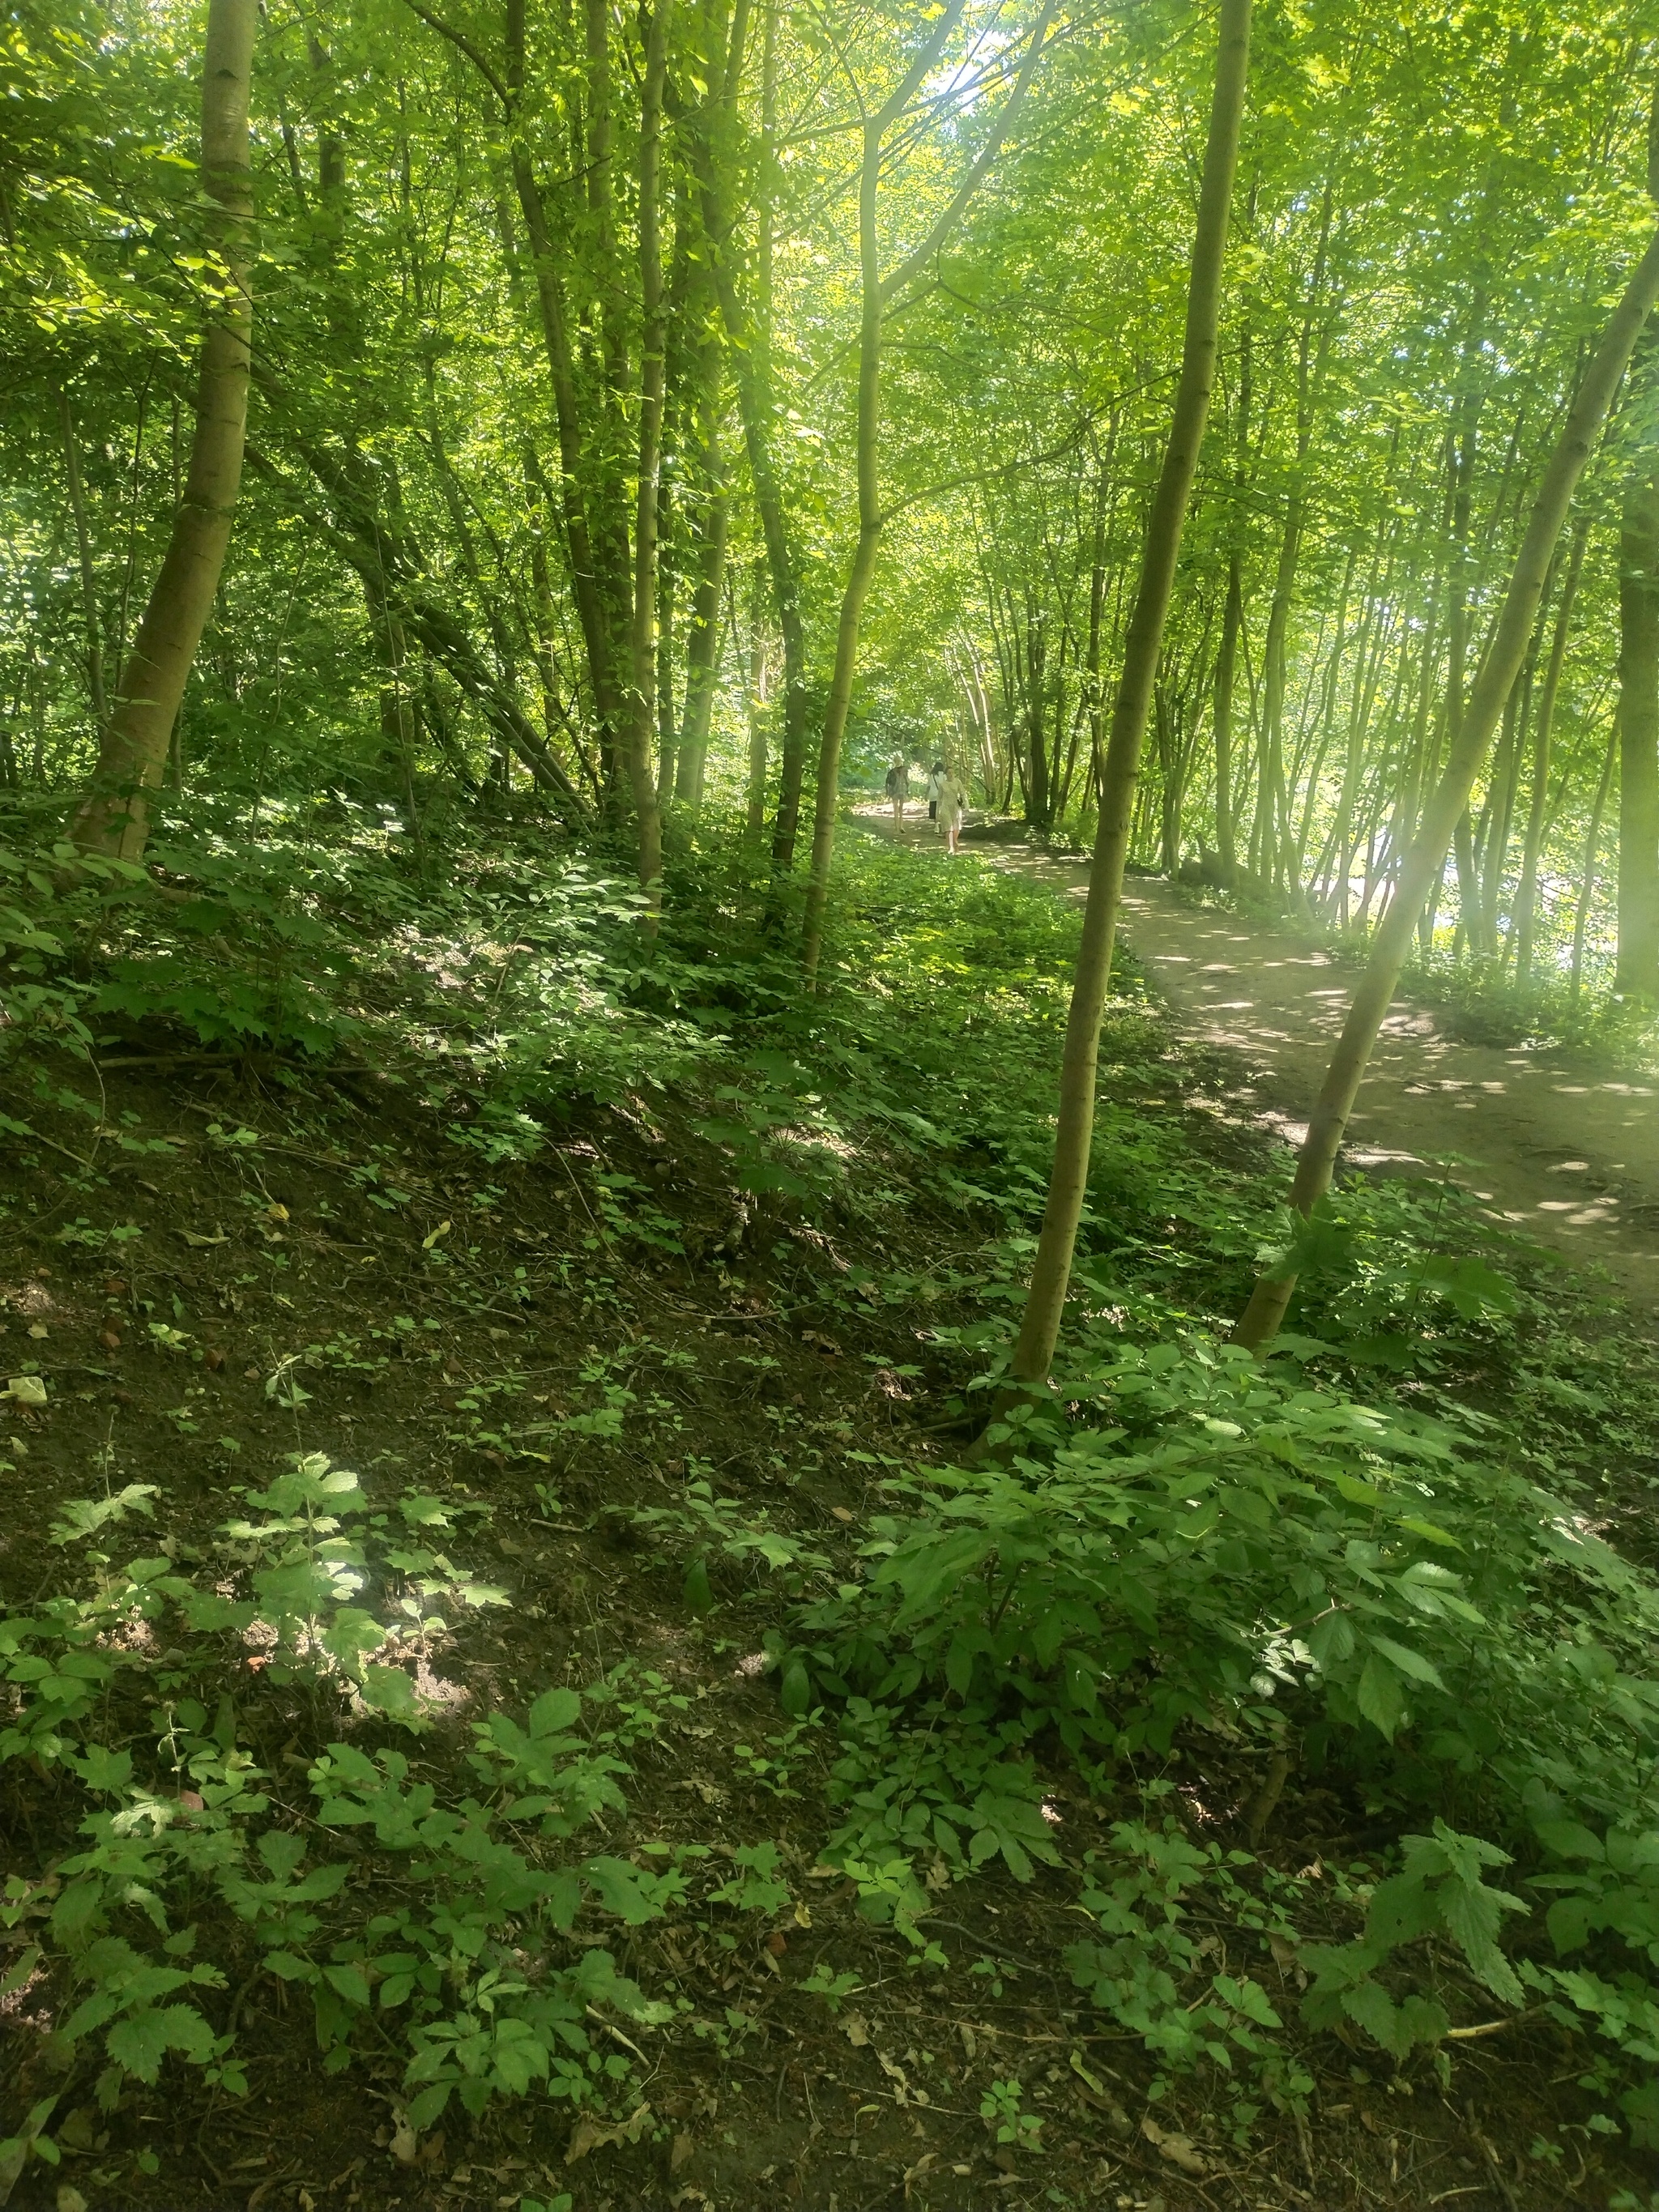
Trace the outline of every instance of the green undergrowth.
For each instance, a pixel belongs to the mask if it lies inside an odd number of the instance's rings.
[[[420,859],[379,820],[343,806],[261,823],[175,823],[152,878],[17,844],[7,872],[3,1109],[13,1140],[74,1158],[86,1206],[64,1236],[94,1241],[100,1158],[163,1141],[109,1115],[100,1065],[128,1055],[255,1051],[273,1097],[374,1064],[446,1140],[495,1169],[532,1167],[571,1126],[601,1114],[733,1193],[754,1254],[813,1253],[790,1321],[839,1357],[837,1333],[875,1342],[874,1383],[921,1415],[881,1453],[849,1449],[876,1505],[836,1549],[689,1460],[678,1486],[626,1509],[676,1613],[761,1604],[783,1718],[742,1755],[921,1976],[951,1969],[939,1899],[984,1871],[1067,1889],[1066,1965],[1082,2002],[1151,2056],[1156,2097],[1198,2083],[1242,2142],[1266,2109],[1303,2112],[1324,2051],[1449,2080],[1463,2030],[1542,2020],[1569,2039],[1593,2127],[1659,2142],[1659,1688],[1650,1515],[1659,1413],[1652,1359],[1591,1287],[1490,1225],[1451,1184],[1349,1182],[1305,1225],[1285,1216],[1279,1159],[1229,1098],[1230,1073],[1179,1048],[1124,963],[1103,1037],[1103,1097],[1072,1305],[1054,1390],[1008,1401],[1000,1385],[1042,1203],[1076,910],[995,871],[844,838],[823,988],[804,999],[753,856],[720,823],[682,835],[670,921],[652,945],[630,889],[513,830],[423,883]],[[673,1911],[764,1914],[787,1895],[772,1848],[607,1850],[649,1707],[614,1677],[556,1684],[461,1729],[445,1717],[444,1656],[453,1621],[503,1595],[469,1571],[453,1504],[374,1493],[313,1455],[254,1487],[198,1555],[175,1534],[133,1556],[108,1547],[158,1505],[134,1488],[64,1508],[42,1591],[0,1627],[4,1777],[58,1844],[7,1887],[8,1992],[49,1993],[54,2057],[94,2072],[106,2103],[181,2068],[238,2093],[237,1995],[264,1974],[309,2005],[322,2064],[395,2066],[403,2126],[531,2094],[592,2106],[614,2130],[645,2126],[627,2039],[668,2017],[619,1960],[628,1931]],[[537,1494],[554,1522],[562,1455],[626,1455],[650,1408],[642,1349],[588,1356],[583,1404],[529,1419],[512,1370],[458,1395],[445,1441],[550,1467]],[[696,1264],[684,1206],[668,1188],[615,1165],[593,1174],[586,1245],[659,1268]],[[1224,1331],[1261,1264],[1298,1273],[1291,1332],[1262,1363],[1227,1346]],[[1280,1863],[1274,1815],[1306,1788],[1336,1803],[1357,1840],[1328,1867]],[[273,1401],[300,1409],[315,1370],[371,1374],[391,1351],[320,1331],[271,1378]],[[1104,1806],[1103,1843],[1070,1859],[1055,1791]],[[1005,2146],[1030,2145],[1042,2124],[1001,2081],[984,2116]],[[938,1229],[927,1264],[890,1257],[881,1229],[899,1210]],[[0,2156],[53,2155],[48,2100]],[[370,1206],[404,1204],[389,1164],[353,1171]],[[780,1407],[772,1447],[786,1474],[809,1450]],[[848,1985],[827,1967],[805,1986],[834,2008]]]
[[[1654,1006],[1616,992],[1605,968],[1574,993],[1570,975],[1553,968],[1519,982],[1505,960],[1453,960],[1449,949],[1437,946],[1432,957],[1413,960],[1407,981],[1412,994],[1437,1010],[1445,1030],[1461,1042],[1505,1049],[1528,1045],[1560,1046],[1607,1066],[1651,1073],[1659,1058]]]
[[[151,1486],[69,1502],[52,1534],[58,1557],[41,1599],[0,1620],[0,1677],[8,1686],[0,1768],[10,1790],[31,1789],[37,1826],[64,1838],[46,1867],[5,1881],[0,1922],[11,1949],[0,1993],[56,1999],[45,2064],[93,2081],[105,2111],[179,2065],[233,2098],[249,2088],[235,2027],[241,1999],[263,1975],[307,2002],[323,2071],[343,2074],[362,2061],[401,2080],[398,2126],[418,2135],[454,2104],[468,2114],[532,2094],[646,2124],[624,2033],[607,2039],[606,2021],[659,2027],[690,2006],[650,2000],[617,1966],[614,1947],[632,1930],[693,1907],[726,1918],[776,1909],[776,1848],[645,1844],[625,1857],[592,1846],[625,1812],[631,1753],[660,1723],[648,1689],[627,1664],[582,1688],[550,1685],[519,1712],[503,1705],[460,1730],[442,1727],[456,1688],[430,1669],[458,1613],[507,1600],[451,1559],[453,1507],[418,1494],[374,1503],[350,1472],[301,1455],[202,1546],[158,1528],[164,1548],[146,1555],[106,1549],[155,1512]],[[28,2155],[56,2163],[50,2096],[0,2149],[0,2174]]]

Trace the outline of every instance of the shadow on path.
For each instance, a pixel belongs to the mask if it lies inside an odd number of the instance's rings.
[[[1482,1199],[1495,1218],[1553,1247],[1571,1261],[1601,1266],[1650,1316],[1659,1310],[1659,1083],[1607,1075],[1553,1050],[1470,1046],[1445,1036],[1430,1011],[1399,997],[1389,1013],[1350,1125],[1344,1159],[1372,1172],[1433,1173],[1452,1158],[1455,1179]],[[1121,927],[1125,939],[1189,1037],[1240,1055],[1250,1077],[1232,1096],[1297,1143],[1347,1007],[1352,980],[1326,953],[1292,934],[1191,901],[1161,878],[1132,878],[1125,887]],[[1086,891],[1087,866],[1026,846],[969,843],[963,862],[1031,878],[1080,902]],[[910,809],[904,836],[921,850],[939,849],[922,809]],[[858,809],[860,827],[891,837],[889,809]]]

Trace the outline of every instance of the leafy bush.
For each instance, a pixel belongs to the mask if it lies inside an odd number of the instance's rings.
[[[1190,1725],[1295,1753],[1388,1808],[1434,1810],[1431,1834],[1406,1840],[1401,1871],[1376,1892],[1361,1937],[1317,1956],[1312,2024],[1346,2018],[1398,2054],[1447,2033],[1444,2008],[1410,1994],[1398,2002],[1375,1977],[1382,1964],[1430,1936],[1452,1943],[1476,1982],[1505,2002],[1523,2002],[1502,1923],[1525,1901],[1486,1886],[1482,1872],[1547,1845],[1573,1868],[1534,1876],[1554,1894],[1547,1929],[1558,1948],[1648,1967],[1659,1935],[1644,1838],[1659,1814],[1649,1780],[1659,1738],[1659,1682],[1650,1669],[1659,1589],[1584,1527],[1582,1516],[1520,1473],[1484,1458],[1449,1425],[1304,1386],[1287,1361],[1265,1368],[1240,1351],[1199,1341],[1115,1348],[1085,1376],[1071,1377],[1075,1426],[1042,1413],[1012,1425],[1012,1461],[886,1484],[903,1510],[873,1523],[865,1578],[800,1609],[785,1674],[843,1705],[843,1796],[858,1816],[834,1841],[962,1860],[951,1824],[975,1826],[968,1792],[939,1783],[1047,1734],[1094,1784],[1173,1749]],[[1272,2025],[1236,1988],[1171,2009],[1190,1942],[1141,1908],[1158,1890],[1173,1903],[1202,1856],[1171,1835],[1122,1830],[1119,1848],[1141,1868],[1085,1896],[1113,1934],[1072,1962],[1107,2010],[1152,2041],[1215,2057]],[[1583,2011],[1637,2060],[1653,2040],[1653,1987],[1532,1966],[1559,2016]],[[895,1753],[909,1727],[926,1734],[927,1761],[915,1775]]]

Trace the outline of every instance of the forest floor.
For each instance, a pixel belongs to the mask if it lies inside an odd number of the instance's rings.
[[[1349,1129],[1345,1159],[1370,1174],[1426,1174],[1442,1167],[1488,1205],[1493,1218],[1556,1249],[1575,1263],[1605,1268],[1637,1309],[1659,1313],[1659,1085],[1564,1049],[1526,1044],[1502,1048],[1459,1039],[1449,1017],[1401,994],[1384,1024]],[[1297,1144],[1352,996],[1352,971],[1308,936],[1238,913],[1158,878],[1131,878],[1125,885],[1121,929],[1127,944],[1193,1042],[1240,1056],[1252,1076],[1230,1092],[1237,1107],[1255,1103],[1264,1121]],[[975,842],[964,849],[1079,902],[1087,895],[1087,860],[1024,844]],[[923,810],[913,807],[905,834],[924,850],[932,833]],[[890,836],[890,812],[862,809],[861,821]]]
[[[665,2029],[599,2026],[595,2041],[636,2063],[644,2102],[614,2124],[531,2095],[413,2134],[401,2121],[402,2060],[392,2042],[342,2076],[321,2067],[305,1993],[267,1974],[204,1907],[206,1937],[222,1943],[251,2094],[211,2093],[184,2069],[102,2112],[87,2059],[55,2071],[27,1976],[0,2008],[0,2136],[47,2097],[64,2163],[0,2178],[18,2212],[446,2212],[573,2203],[575,2211],[980,2212],[1222,2212],[1456,2205],[1459,2212],[1601,2211],[1641,2169],[1581,2124],[1588,2108],[1553,2033],[1540,2027],[1459,2045],[1456,2097],[1328,2039],[1310,2120],[1265,2112],[1250,2141],[1234,2140],[1185,2089],[1150,2106],[1155,2066],[1131,2033],[1101,2033],[1062,1965],[1085,1851],[1107,1848],[1115,1808],[1059,1765],[1044,1802],[1061,1856],[1021,1885],[996,1865],[936,1889],[939,1972],[860,1911],[854,1884],[822,1865],[832,1729],[787,1721],[760,1655],[785,1606],[772,1584],[715,1560],[712,1608],[684,1601],[690,1476],[709,1481],[726,1529],[768,1529],[849,1574],[892,1474],[948,1455],[955,1377],[928,1348],[982,1248],[982,1229],[939,1203],[922,1157],[865,1152],[848,1180],[866,1195],[811,1222],[737,1200],[720,1150],[673,1102],[584,1110],[531,1163],[489,1166],[372,1069],[284,1087],[252,1063],[205,1067],[200,1055],[111,1069],[105,1114],[144,1139],[88,1174],[13,1147],[0,1178],[14,1232],[0,1273],[8,1359],[45,1375],[47,1402],[9,1404],[0,1584],[24,1607],[63,1569],[46,1535],[66,1499],[134,1481],[156,1486],[156,1524],[137,1537],[179,1563],[211,1557],[222,1517],[289,1452],[324,1452],[386,1502],[412,1486],[444,1502],[453,1550],[511,1601],[461,1608],[429,1664],[429,1687],[454,1708],[416,1765],[441,1785],[461,1771],[468,1723],[562,1682],[605,1687],[599,1714],[629,1769],[604,1848],[649,1867],[671,1853],[777,1847],[774,1876],[734,1903],[698,1891],[647,1926],[577,1925],[675,2015]],[[1135,941],[1193,1031],[1260,1066],[1227,1089],[1240,1110],[1302,1079],[1339,976],[1294,947],[1141,884],[1133,892]],[[1267,1156],[1248,1128],[1186,1135],[1215,1073],[1132,1008],[1122,1102],[1216,1157]],[[282,1816],[308,1836],[306,1715],[254,1656],[234,1691],[237,1726]],[[14,1765],[0,1830],[5,1870],[27,1885],[71,1849],[84,1797]],[[1271,1840],[1275,1864],[1313,1875],[1367,1845],[1352,1806],[1315,1788],[1287,1795]],[[1193,1769],[1192,1802],[1231,1843],[1253,1783],[1219,1746]],[[1403,1040],[1396,1082],[1421,1119],[1388,1139],[1430,1144],[1465,1126],[1455,1103],[1435,1121],[1407,1082]],[[1423,1043],[1419,1063],[1443,1086],[1495,1060]],[[1293,2013],[1297,1969],[1282,1945],[1262,1968]],[[997,857],[1065,885],[1066,865]],[[1022,2099],[1035,2125],[997,2141]]]

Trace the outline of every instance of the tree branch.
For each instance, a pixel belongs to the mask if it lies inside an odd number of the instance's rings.
[[[406,0],[406,3],[418,18],[470,60],[485,80],[507,112],[511,113],[514,103],[501,77],[479,48],[465,34],[448,24],[421,0]]]

